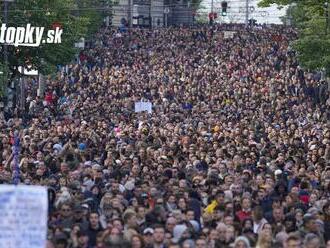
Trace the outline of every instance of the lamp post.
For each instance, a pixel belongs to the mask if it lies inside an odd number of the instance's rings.
[[[245,23],[246,27],[248,27],[249,21],[249,0],[246,0],[245,3]]]

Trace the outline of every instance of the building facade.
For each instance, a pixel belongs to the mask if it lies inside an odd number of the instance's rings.
[[[113,6],[113,17],[112,22],[113,26],[118,26],[125,25],[135,27],[153,27],[151,28],[163,27],[173,25],[189,25],[193,24],[193,10],[190,6],[189,1],[185,0],[119,0],[115,6]]]

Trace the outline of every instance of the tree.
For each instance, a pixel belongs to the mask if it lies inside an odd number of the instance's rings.
[[[198,10],[201,6],[202,0],[192,0],[192,2],[191,6],[196,10]]]
[[[49,30],[54,29],[58,26],[62,27],[63,31],[61,39],[61,43],[55,44],[42,44],[38,47],[8,46],[8,69],[13,72],[12,77],[18,76],[18,66],[28,67],[31,69],[36,69],[43,74],[48,74],[54,71],[58,64],[65,64],[70,62],[77,51],[73,44],[78,41],[81,37],[85,37],[96,31],[102,21],[102,9],[108,1],[104,0],[86,0],[76,1],[83,3],[80,10],[75,0],[15,0],[10,6],[8,13],[8,20],[7,27],[11,26],[16,27],[24,27],[30,22],[31,26],[41,27],[45,27],[44,35]]]
[[[293,42],[293,47],[297,52],[299,62],[304,67],[311,70],[324,70],[329,77],[330,73],[330,36],[328,30],[326,14],[327,9],[325,7],[326,0],[311,1],[309,0],[261,0],[258,6],[264,7],[268,7],[272,4],[277,4],[281,6],[289,5],[285,19],[290,20],[292,25],[299,30],[299,38]]]
[[[7,82],[8,72],[6,65],[1,61],[0,62],[0,99],[4,96],[6,83]],[[1,103],[1,100],[0,101]]]

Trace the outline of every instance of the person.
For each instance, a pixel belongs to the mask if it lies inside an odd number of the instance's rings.
[[[252,213],[251,208],[251,201],[249,197],[246,197],[242,198],[242,209],[236,213],[237,218],[242,222],[246,219],[251,217]]]
[[[234,248],[249,248],[251,247],[249,242],[248,239],[242,236],[240,236],[236,238],[234,244]]]
[[[271,248],[272,246],[272,236],[271,229],[264,227],[260,232],[258,236],[257,245],[256,243],[256,248]],[[268,224],[264,225],[267,226],[267,225]]]
[[[253,247],[263,229],[270,229],[274,248],[285,241],[285,237],[292,232],[300,232],[299,247],[308,234],[316,233],[322,246],[328,239],[328,212],[330,185],[330,110],[329,92],[322,90],[322,97],[318,96],[321,80],[315,72],[300,68],[297,54],[288,47],[298,37],[295,28],[278,25],[258,25],[252,29],[246,29],[244,25],[234,23],[209,26],[144,29],[133,28],[123,32],[112,27],[101,27],[87,47],[79,53],[79,61],[69,63],[54,76],[45,79],[46,96],[37,94],[37,87],[32,78],[26,78],[27,112],[22,119],[14,104],[7,104],[5,116],[0,115],[0,183],[10,183],[15,165],[19,164],[21,184],[50,186],[48,234],[49,243],[63,245],[64,235],[66,244],[77,243],[76,229],[87,232],[88,242],[100,247],[131,247],[135,235],[142,235],[146,247],[161,246],[190,246],[203,238],[209,247],[234,246],[237,236],[244,236]],[[17,160],[12,153],[15,131],[20,137],[20,155]],[[233,32],[233,38],[226,40],[223,36],[226,31]],[[308,214],[313,215],[313,222],[308,223]],[[192,33],[203,33],[202,39]],[[242,239],[239,245],[248,246]],[[282,39],[272,40],[281,34]],[[137,236],[134,241],[139,244]],[[289,243],[295,245],[292,239]]]
[[[89,237],[87,232],[83,230],[80,230],[76,235],[77,239],[76,243],[73,243],[73,247],[76,248],[89,248],[93,246],[89,245]]]
[[[89,225],[86,231],[88,238],[88,244],[91,248],[92,247],[96,246],[96,238],[98,233],[102,231],[103,231],[103,229],[100,224],[99,221],[99,214],[96,212],[91,212],[89,215]]]
[[[222,205],[223,203],[224,205],[224,199],[225,195],[223,191],[220,190],[216,193],[215,198],[205,209],[205,212],[209,213],[213,213],[216,208],[217,207]]]
[[[306,237],[307,234],[311,233],[316,235],[319,237],[321,244],[323,243],[324,245],[324,240],[322,235],[320,231],[316,221],[316,217],[313,215],[308,213],[304,215],[303,222],[303,227],[299,230],[301,237],[302,238]]]
[[[263,216],[264,216],[263,211],[261,206],[255,206],[252,213],[253,223],[253,229],[254,233],[258,234],[261,228],[267,221]]]
[[[132,246],[132,248],[141,248],[145,247],[144,241],[142,237],[139,235],[133,235],[132,238],[131,242]]]
[[[199,238],[201,239],[197,239],[195,243],[196,248],[207,248],[207,243],[205,239]]]
[[[163,226],[157,225],[152,229],[154,230],[153,237],[153,242],[151,246],[149,247],[156,248],[166,248],[166,246],[164,242],[165,240],[165,228]]]
[[[299,235],[292,234],[291,233],[287,239],[286,238],[285,244],[285,248],[297,248],[301,247],[302,243]]]
[[[304,239],[304,247],[309,248],[316,248],[320,247],[321,243],[320,244],[320,239],[316,234],[310,233],[309,234],[308,233]]]

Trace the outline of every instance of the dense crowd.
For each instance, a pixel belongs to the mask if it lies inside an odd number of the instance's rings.
[[[327,85],[318,73],[306,71],[300,68],[290,43],[297,35],[294,29],[278,26],[259,26],[247,29],[239,25],[215,25],[210,27],[188,28],[173,28],[150,30],[134,29],[124,32],[105,27],[95,36],[92,45],[80,53],[79,61],[61,69],[55,78],[47,78],[45,97],[38,97],[32,85],[29,89],[26,100],[26,114],[23,119],[16,116],[1,116],[0,131],[0,178],[2,183],[11,183],[15,162],[12,153],[14,131],[19,129],[21,146],[19,160],[21,183],[48,186],[49,193],[48,248],[127,248],[210,248],[231,247],[238,248],[299,247],[314,248],[330,246],[330,99]],[[134,103],[139,101],[152,102],[152,113],[134,111]],[[224,31],[235,31],[233,37],[224,37]]]

